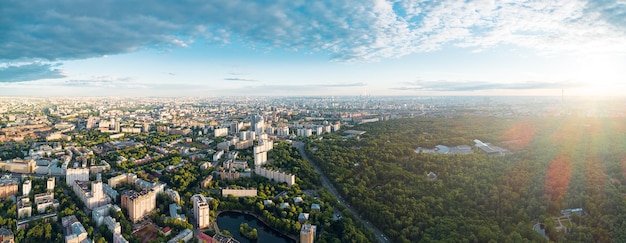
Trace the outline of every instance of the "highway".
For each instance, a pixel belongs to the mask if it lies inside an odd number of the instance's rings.
[[[313,162],[308,157],[304,150],[304,145],[302,142],[298,142],[294,141],[293,146],[297,148],[302,156],[302,158],[306,160],[310,163],[320,176],[323,186],[329,190],[339,201],[345,207],[359,220],[368,228],[374,233],[379,243],[386,243],[390,242],[388,238],[381,231],[368,221],[364,219],[348,204],[346,202],[338,192],[330,181],[318,166]]]

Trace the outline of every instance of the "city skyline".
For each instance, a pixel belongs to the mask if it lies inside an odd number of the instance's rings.
[[[367,1],[319,1],[311,4],[303,1],[261,2],[224,1],[201,3],[190,1],[171,2],[159,1],[150,3],[113,1],[97,3],[77,3],[72,1],[32,2],[9,1],[0,8],[3,14],[0,39],[0,96],[257,96],[378,95],[413,96],[458,95],[561,96],[563,91],[567,96],[621,96],[626,87],[624,83],[626,58],[626,1],[553,1],[549,2],[515,1],[428,2],[371,0]]]

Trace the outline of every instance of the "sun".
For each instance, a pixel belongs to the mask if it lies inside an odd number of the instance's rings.
[[[584,96],[622,96],[626,95],[626,58],[607,55],[589,55],[579,59],[570,71],[569,76],[579,85],[571,90],[574,94]]]

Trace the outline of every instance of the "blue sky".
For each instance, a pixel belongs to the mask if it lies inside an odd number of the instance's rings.
[[[568,95],[624,95],[626,84],[626,0],[478,1],[361,0],[349,1],[319,0],[240,1],[236,0],[197,1],[190,0],[174,1],[83,1],[5,0],[0,7],[0,96],[176,96],[357,95],[366,93],[377,95],[560,95],[563,88]]]

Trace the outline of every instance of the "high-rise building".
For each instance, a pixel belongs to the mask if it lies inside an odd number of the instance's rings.
[[[257,166],[265,164],[267,161],[267,151],[273,149],[273,142],[269,140],[259,140],[257,146],[254,146],[253,150],[254,154],[254,162]]]
[[[51,177],[47,179],[47,190],[49,191],[53,191],[55,186],[55,177]]]
[[[151,189],[139,192],[133,191],[128,191],[122,195],[121,200],[121,204],[122,208],[126,208],[128,213],[129,219],[133,222],[137,222],[154,210],[156,206],[156,192]]]
[[[198,228],[202,229],[203,228],[209,227],[210,223],[210,211],[208,201],[204,196],[200,194],[197,194],[193,196],[192,197],[194,208],[194,216],[196,217],[197,225],[198,223]]]
[[[27,196],[30,192],[32,188],[32,182],[29,180],[27,180],[23,182],[22,189],[22,195],[26,195]]]
[[[237,121],[233,121],[230,126],[230,132],[234,134],[238,134],[243,126],[243,122]]]
[[[281,137],[285,137],[289,136],[289,128],[285,126],[282,126],[277,128],[277,135]]]
[[[252,129],[258,134],[262,134],[264,131],[265,122],[263,116],[259,115],[255,115],[250,119],[252,120],[251,123]]]
[[[77,180],[72,184],[72,188],[77,197],[84,203],[87,208],[92,209],[106,204],[110,202],[109,197],[105,196],[103,189],[103,185],[102,181],[81,181]],[[89,188],[89,183],[91,183],[91,188]]]
[[[300,242],[303,243],[313,243],[314,241],[315,236],[316,232],[316,227],[315,225],[307,224],[303,224],[300,233]]]

